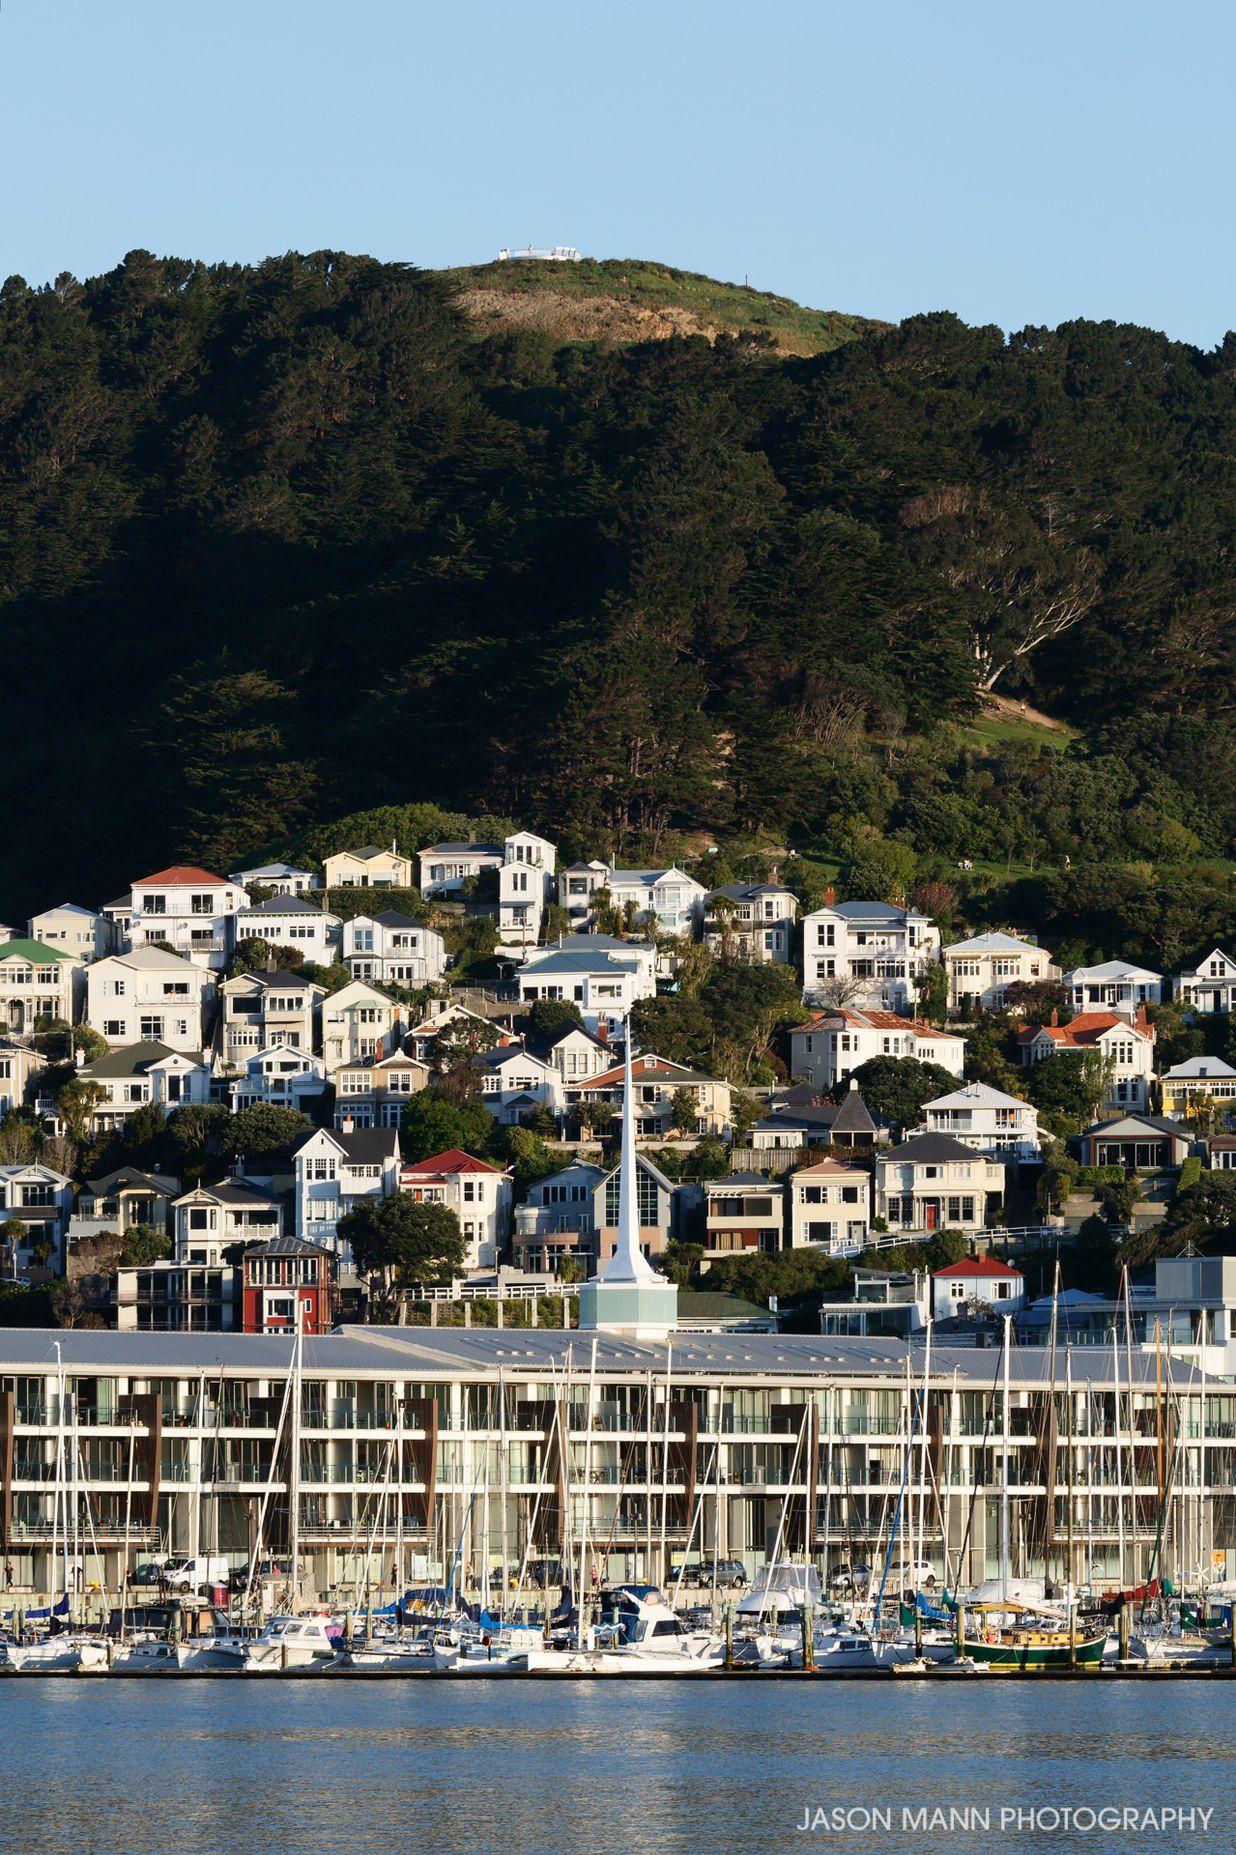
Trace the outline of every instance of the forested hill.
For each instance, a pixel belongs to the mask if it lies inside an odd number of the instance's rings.
[[[1229,856],[1236,842],[1235,337],[1210,355],[1136,328],[1078,323],[1013,336],[929,314],[810,356],[779,356],[770,333],[559,346],[553,330],[476,325],[450,278],[330,252],[217,268],[134,253],[108,277],[35,289],[14,278],[0,292],[0,544],[8,793],[0,845],[0,915],[18,924],[30,906],[111,899],[134,877],[182,856],[224,868],[296,842],[312,824],[370,807],[423,800],[541,825],[570,853],[685,854],[682,830],[814,848],[900,843],[930,857],[1038,861]],[[974,721],[983,684],[1045,710],[1075,731],[1064,751]]]

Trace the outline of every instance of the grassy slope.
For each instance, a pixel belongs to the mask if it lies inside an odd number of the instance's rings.
[[[587,259],[577,263],[507,261],[456,269],[442,273],[459,284],[466,306],[484,331],[507,324],[540,327],[567,340],[633,341],[664,338],[675,333],[717,335],[751,328],[769,333],[781,353],[807,355],[825,351],[885,325],[865,318],[803,307],[787,298],[646,261]]]

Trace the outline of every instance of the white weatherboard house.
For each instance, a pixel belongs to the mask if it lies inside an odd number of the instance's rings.
[[[446,965],[445,943],[441,934],[425,924],[395,910],[378,914],[357,916],[345,923],[342,932],[342,959],[354,979],[414,988],[442,978]]]
[[[1021,1271],[988,1256],[964,1259],[937,1272],[932,1278],[932,1302],[933,1318],[940,1321],[963,1315],[976,1305],[989,1309],[1000,1316],[1020,1311],[1025,1304],[1025,1282]]]
[[[803,917],[803,964],[804,998],[808,1004],[829,1005],[852,1004],[858,1008],[906,1013],[914,1008],[919,983],[927,967],[939,958],[940,932],[925,913],[880,902],[858,900],[830,904]]]
[[[262,1102],[308,1113],[329,1086],[324,1060],[307,1049],[294,1049],[284,1042],[274,1042],[248,1056],[244,1061],[241,1075],[228,1086],[233,1113]]]
[[[996,931],[982,934],[944,948],[942,957],[948,976],[948,1000],[951,1011],[972,1008],[1004,1009],[1008,987],[1016,983],[1037,983],[1060,978],[1059,969],[1053,965],[1047,952],[1033,943],[1010,934]]]
[[[1111,1079],[1103,1105],[1104,1111],[1117,1112],[1128,1108],[1143,1109],[1149,1106],[1154,1070],[1155,1029],[1146,1016],[1144,1007],[1138,1006],[1134,1018],[1110,1009],[1083,1013],[1064,1025],[1025,1026],[1018,1034],[1019,1060],[1026,1067],[1055,1055],[1077,1056],[1093,1051],[1110,1070]]]
[[[704,885],[675,867],[657,869],[624,869],[609,867],[605,886],[609,891],[612,905],[622,914],[631,908],[635,925],[653,927],[662,934],[692,937],[702,919],[705,891]]]
[[[238,942],[250,938],[260,938],[272,946],[291,947],[302,954],[307,963],[330,965],[340,944],[342,925],[340,918],[327,912],[299,892],[272,896],[257,904],[250,904],[238,911],[236,918],[236,935]]]
[[[341,1248],[337,1228],[340,1219],[366,1198],[390,1198],[399,1187],[399,1135],[394,1128],[340,1129],[318,1129],[305,1135],[293,1149],[295,1195],[296,1235],[336,1251]]]
[[[92,1126],[101,1132],[122,1122],[144,1105],[157,1104],[168,1110],[189,1105],[204,1105],[210,1102],[212,1069],[211,1057],[200,1052],[188,1053],[170,1048],[164,1043],[148,1039],[126,1048],[113,1050],[77,1070],[81,1080],[98,1085],[105,1097],[92,1112]]]
[[[398,852],[393,842],[390,849],[372,845],[355,850],[342,851],[325,858],[323,862],[325,886],[329,888],[351,887],[406,888],[412,885],[412,861]]]
[[[459,1149],[451,1149],[421,1161],[402,1166],[399,1189],[418,1202],[441,1204],[456,1213],[466,1245],[465,1266],[468,1273],[496,1268],[509,1233],[513,1184],[509,1174]]]
[[[708,893],[705,900],[704,941],[712,952],[746,960],[752,964],[786,964],[792,959],[795,929],[799,910],[798,898],[782,884],[770,882],[756,885],[726,884]]]
[[[143,946],[93,963],[87,970],[87,1022],[114,1047],[126,1048],[143,1041],[158,1041],[189,1055],[201,1051],[204,1003],[215,996],[214,976],[201,964],[154,946]]]
[[[1074,1013],[1111,1010],[1130,1016],[1147,1004],[1161,1002],[1163,989],[1162,975],[1118,958],[1090,967],[1078,967],[1065,974],[1064,980]]]
[[[925,1132],[949,1134],[969,1148],[1010,1164],[1039,1161],[1041,1154],[1037,1111],[1031,1104],[981,1083],[971,1083],[956,1091],[926,1103],[923,1110]]]
[[[877,1156],[875,1172],[875,1209],[891,1228],[926,1233],[947,1228],[974,1232],[987,1227],[989,1215],[1004,1192],[1005,1166],[982,1156],[952,1136],[938,1133],[921,1133]]]
[[[656,995],[656,980],[636,947],[623,945],[622,953],[551,948],[529,960],[515,975],[521,1003],[529,1005],[540,999],[568,1000],[578,1004],[585,1026],[596,1035],[603,1026],[605,1036],[617,1036],[633,1003]]]
[[[875,1057],[909,1058],[939,1066],[960,1079],[964,1071],[965,1040],[961,1036],[941,1030],[925,1022],[882,1011],[861,1011],[847,1006],[823,1013],[790,1031],[791,1074],[828,1091]]]
[[[1236,1009],[1236,961],[1217,946],[1192,969],[1184,971],[1175,979],[1173,987],[1174,997],[1179,1003],[1196,1011],[1229,1013]]]
[[[499,868],[499,936],[504,943],[518,945],[535,944],[539,939],[546,906],[552,899],[555,887],[556,845],[530,832],[522,831],[509,835],[504,841],[502,862]]]
[[[372,1059],[379,1054],[379,1045],[384,1055],[391,1050],[392,1025],[398,1020],[400,1006],[364,981],[354,980],[326,998],[321,1004],[322,1052],[332,1073],[342,1064]]]
[[[132,883],[128,938],[132,950],[163,942],[202,967],[217,971],[225,966],[235,946],[235,916],[240,909],[248,906],[248,898],[242,886],[195,866],[171,866]]]
[[[297,895],[324,886],[321,876],[286,863],[274,862],[231,873],[231,880],[247,889],[259,886],[273,890],[276,895]]]

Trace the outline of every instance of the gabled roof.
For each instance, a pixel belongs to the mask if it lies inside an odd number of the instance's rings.
[[[229,879],[218,876],[196,866],[171,866],[133,882],[132,888],[142,888],[156,885],[162,887],[228,886]]]
[[[97,918],[97,912],[82,905],[65,902],[40,910],[32,919],[39,919],[52,914],[67,912],[85,917],[93,920]]]
[[[461,842],[455,841],[438,843],[427,847],[419,852],[420,856],[442,855],[483,854],[501,857],[505,855],[505,845],[488,842]]]
[[[328,923],[337,922],[338,918],[331,915],[304,896],[298,895],[275,895],[241,910],[240,914],[305,915],[316,917]]]
[[[623,961],[608,952],[592,954],[581,951],[556,951],[531,959],[520,969],[520,973],[536,978],[547,975],[587,973],[614,974],[629,974],[639,970],[635,958]]]
[[[710,1083],[716,1080],[682,1065],[651,1053],[634,1057],[632,1063],[633,1081],[658,1081],[683,1085]],[[623,1085],[625,1074],[624,1064],[618,1064],[597,1075],[571,1084],[575,1089],[595,1091]]]
[[[806,1166],[796,1168],[790,1177],[794,1180],[805,1178],[842,1177],[849,1179],[865,1179],[869,1176],[864,1167],[847,1165],[834,1159],[829,1158]]]
[[[960,954],[995,953],[1045,953],[1045,949],[1030,940],[997,931],[980,934],[943,948],[944,957]]]
[[[704,1187],[707,1192],[723,1193],[728,1187],[756,1188],[767,1191],[779,1192],[783,1189],[781,1182],[772,1182],[760,1174],[753,1171],[734,1172],[723,1178],[708,1181]]]
[[[1144,977],[1158,981],[1163,976],[1149,968],[1116,958],[1090,967],[1076,967],[1065,976],[1070,983],[1084,979],[1113,980],[1135,977]]]
[[[316,1128],[306,1132],[291,1148],[292,1158],[297,1157],[309,1143],[319,1138],[324,1138],[334,1143],[353,1164],[380,1164],[389,1156],[398,1154],[398,1133],[394,1128],[370,1128],[347,1131],[336,1128]]]
[[[280,1200],[244,1178],[233,1176],[212,1185],[200,1185],[182,1194],[177,1203],[184,1203],[195,1198],[204,1197],[221,1205],[239,1208],[277,1206]]]
[[[401,1168],[401,1178],[438,1178],[461,1173],[480,1173],[502,1176],[502,1169],[475,1157],[460,1149],[449,1149],[420,1161],[405,1163]]]
[[[198,971],[191,961],[168,949],[147,944],[133,949],[128,952],[106,956],[111,960],[125,965],[149,970],[162,969],[178,969],[187,974]],[[97,971],[106,962],[100,961],[90,970]]]
[[[86,1079],[115,1079],[146,1073],[153,1065],[169,1060],[179,1060],[199,1066],[205,1061],[202,1052],[188,1054],[177,1051],[157,1040],[142,1040],[130,1046],[112,1051],[83,1066],[77,1073]]]
[[[529,1053],[545,1058],[562,1043],[572,1036],[579,1036],[599,1050],[609,1052],[611,1047],[595,1036],[582,1025],[573,1021],[564,1021],[550,1031],[526,1040],[525,1047]]]
[[[616,884],[654,886],[667,876],[673,875],[689,883],[695,883],[695,879],[690,877],[675,865],[650,869],[613,869],[610,878],[611,886]]]
[[[1193,1137],[1190,1131],[1183,1123],[1169,1118],[1132,1112],[1097,1122],[1084,1129],[1084,1137],[1114,1132],[1126,1128],[1133,1129],[1144,1128],[1175,1139],[1191,1141]]]
[[[240,872],[231,873],[230,881],[239,882],[242,877],[259,881],[264,878],[280,878],[292,876],[303,876],[309,878],[313,872],[285,863],[274,862],[258,866],[250,867]]]
[[[644,1152],[636,1152],[637,1171],[643,1171],[652,1176],[659,1185],[672,1195],[674,1188],[669,1180]],[[619,1165],[610,1169],[605,1175],[606,1182],[620,1173],[622,1163],[620,1159]]]
[[[1164,1072],[1163,1080],[1214,1079],[1236,1079],[1236,1068],[1219,1058],[1199,1054],[1173,1066]]]
[[[1018,1031],[1018,1043],[1026,1047],[1045,1035],[1058,1049],[1093,1048],[1108,1032],[1115,1031],[1153,1041],[1155,1037],[1154,1027],[1145,1016],[1144,1008],[1139,1006],[1137,1016],[1133,1021],[1113,1011],[1105,1010],[1078,1014],[1065,1025],[1026,1026]]]
[[[403,861],[408,861],[407,857],[402,857],[398,851],[385,846],[368,845],[357,849],[338,851],[330,854],[334,856],[351,856],[364,860],[371,860],[378,857],[391,856]]]
[[[973,1164],[977,1158],[973,1150],[945,1133],[929,1132],[914,1136],[891,1149],[882,1157],[882,1161],[913,1164],[944,1164],[962,1161]]]
[[[1024,1280],[1022,1272],[989,1256],[983,1256],[964,1259],[937,1271],[933,1279],[960,1278],[1011,1279]]]
[[[920,911],[900,906],[875,901],[852,900],[833,904],[812,912],[837,915],[847,920],[867,920],[888,922],[905,920],[909,916],[926,919]]]
[[[959,1034],[938,1028],[923,1020],[908,1018],[893,1012],[880,1010],[862,1010],[848,1006],[825,1009],[807,1022],[793,1027],[792,1035],[835,1027],[840,1023],[847,1029],[858,1030],[895,1031],[919,1038],[944,1039],[960,1043],[965,1041]]]
[[[1030,1105],[1025,1100],[1011,1096],[984,1083],[974,1082],[926,1103],[923,1111],[939,1108],[968,1107],[1029,1109]]]
[[[128,1188],[147,1190],[171,1198],[179,1192],[181,1182],[174,1177],[149,1173],[130,1167],[125,1167],[98,1178],[86,1180],[85,1191],[95,1197]]]
[[[20,959],[38,964],[70,960],[72,956],[64,952],[50,948],[41,942],[30,938],[15,937],[0,944],[0,961],[8,959]]]

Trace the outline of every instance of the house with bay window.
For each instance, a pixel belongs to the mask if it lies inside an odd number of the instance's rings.
[[[945,1228],[974,1232],[987,1228],[999,1212],[1005,1188],[1005,1166],[980,1154],[951,1135],[933,1132],[917,1134],[877,1156],[875,1170],[875,1211],[893,1229],[925,1235]]]
[[[1030,984],[1059,979],[1060,973],[1047,952],[1028,940],[1003,932],[987,932],[943,948],[942,958],[948,977],[948,1002],[950,1011],[973,1009],[1004,1010],[1008,988],[1015,984]]]
[[[282,1201],[242,1177],[231,1177],[213,1185],[195,1187],[175,1199],[172,1205],[174,1256],[176,1263],[224,1266],[224,1250],[233,1244],[261,1242],[282,1234]]]
[[[236,915],[237,942],[257,937],[272,946],[289,947],[301,953],[306,961],[318,965],[330,965],[340,945],[343,924],[339,917],[325,911],[300,893],[274,895],[259,903],[246,905]]]
[[[334,1075],[336,1095],[335,1117],[337,1126],[350,1118],[356,1127],[399,1127],[407,1101],[428,1085],[431,1073],[427,1064],[397,1049],[388,1056],[341,1065]]]
[[[113,1050],[76,1070],[82,1082],[95,1083],[105,1095],[91,1113],[91,1127],[96,1133],[116,1128],[141,1107],[157,1104],[169,1112],[181,1106],[210,1104],[212,1092],[213,1060],[207,1053],[178,1051],[157,1040],[143,1040],[131,1046]]]
[[[219,986],[222,1009],[219,1038],[219,1050],[225,1064],[233,1069],[272,1044],[282,1044],[290,1049],[311,1052],[316,1044],[315,1028],[318,1009],[326,995],[325,988],[292,971],[273,969],[240,974]]]
[[[949,1135],[977,1152],[1002,1161],[1007,1165],[1039,1162],[1041,1155],[1037,1108],[983,1083],[973,1083],[924,1104],[922,1131]]]
[[[1074,1013],[1114,1011],[1129,1017],[1144,1013],[1145,1005],[1162,1002],[1163,978],[1161,974],[1124,960],[1117,959],[1086,967],[1073,968],[1063,976]]]
[[[601,940],[605,937],[580,936],[569,946],[550,948],[528,960],[515,973],[520,1002],[528,1006],[540,999],[568,1000],[577,1004],[587,1029],[608,1038],[620,1036],[633,1003],[656,995],[655,955],[652,949],[621,942],[621,954],[603,946],[598,949],[578,947],[579,940]]]
[[[459,1149],[452,1149],[401,1168],[399,1189],[417,1202],[442,1204],[457,1215],[466,1246],[465,1267],[469,1272],[496,1269],[506,1243],[510,1222],[513,1186],[510,1174]]]
[[[787,964],[793,959],[795,934],[800,904],[794,893],[777,882],[755,885],[727,884],[707,893],[704,902],[704,942],[713,953],[743,960],[751,964]]]
[[[1236,1068],[1220,1058],[1202,1055],[1190,1058],[1166,1070],[1160,1080],[1161,1106],[1163,1115],[1170,1118],[1182,1117],[1191,1108],[1217,1110],[1219,1116],[1229,1115],[1236,1105]]]
[[[1112,1113],[1149,1107],[1153,1084],[1156,1031],[1141,1005],[1131,1014],[1109,1010],[1083,1012],[1064,1025],[1057,1024],[1054,1011],[1050,1024],[1024,1027],[1018,1034],[1018,1056],[1024,1068],[1055,1056],[1075,1058],[1089,1051],[1095,1053],[1109,1070],[1110,1078],[1102,1109]]]
[[[684,1089],[692,1098],[696,1124],[686,1133],[727,1135],[731,1124],[731,1085],[725,1080],[708,1076],[650,1053],[636,1056],[631,1063],[637,1135],[650,1138],[671,1137],[675,1094]],[[625,1084],[623,1065],[617,1064],[586,1081],[567,1087],[567,1103],[587,1123],[590,1107],[599,1102],[610,1104],[616,1114],[621,1111]]]
[[[364,981],[354,980],[323,1000],[321,1008],[322,1051],[331,1074],[343,1064],[372,1060],[396,1047],[401,1039],[395,1029],[399,1022],[401,1008],[386,995]]]
[[[1216,946],[1191,969],[1181,972],[1173,982],[1173,995],[1176,1001],[1193,1011],[1208,1013],[1230,1013],[1236,1010],[1236,960]]]
[[[836,1006],[849,1005],[865,1010],[911,1013],[917,1001],[919,985],[928,966],[939,958],[940,935],[930,917],[914,909],[872,901],[849,901],[841,903],[831,902],[803,917],[803,959],[804,1001],[810,1005]]]
[[[867,1170],[828,1159],[799,1168],[787,1179],[788,1207],[788,1239],[790,1248],[814,1247],[832,1254],[850,1254],[865,1246],[869,1239],[871,1214],[871,1177]]]
[[[378,914],[357,916],[342,925],[342,959],[354,979],[413,989],[441,979],[447,967],[444,937],[431,927],[395,910]]]
[[[324,1059],[307,1050],[295,1049],[283,1042],[273,1042],[245,1059],[240,1076],[227,1086],[232,1112],[261,1103],[290,1108],[313,1116],[317,1103],[330,1086]]]
[[[72,1024],[75,1017],[75,985],[82,968],[69,952],[53,948],[31,938],[12,938],[0,944],[0,1030],[14,1037],[30,1037],[41,1021],[61,1020]]]
[[[960,1036],[940,1030],[930,1024],[889,1012],[842,1007],[822,1013],[790,1031],[791,1073],[828,1092],[874,1057],[910,1058],[944,1068],[960,1080],[964,1071],[965,1040]]]
[[[397,1131],[392,1128],[357,1129],[346,1124],[337,1129],[318,1129],[303,1136],[292,1149],[296,1235],[344,1254],[337,1231],[338,1221],[366,1198],[387,1198],[398,1190],[400,1160]]]
[[[13,1218],[24,1226],[23,1234],[9,1253],[9,1259],[17,1273],[26,1270],[36,1263],[35,1251],[47,1246],[49,1252],[47,1266],[59,1274],[63,1270],[64,1239],[73,1208],[74,1186],[66,1175],[39,1163],[0,1164],[0,1224]]]

